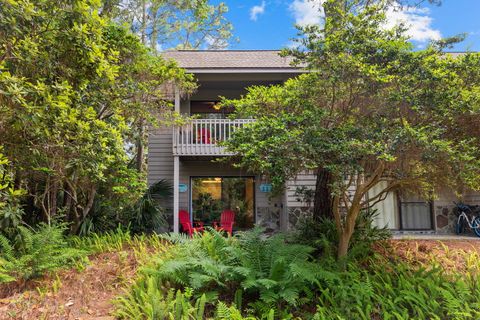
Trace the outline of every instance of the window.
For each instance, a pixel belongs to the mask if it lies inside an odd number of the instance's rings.
[[[192,192],[192,210],[194,220],[201,221],[207,224],[211,224],[215,221],[220,221],[220,216],[222,211],[227,209],[235,211],[235,220],[234,229],[240,230],[252,228],[254,224],[254,177],[195,177],[191,178]]]
[[[417,195],[407,194],[403,194],[399,196],[400,217],[400,221],[401,229],[406,230],[430,230],[434,228],[433,226],[432,211],[431,203],[427,201],[421,197]]]

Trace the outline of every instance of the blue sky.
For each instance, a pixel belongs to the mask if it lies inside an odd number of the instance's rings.
[[[307,0],[223,0],[229,7],[227,18],[233,23],[235,36],[239,38],[239,42],[231,45],[229,49],[276,49],[285,47],[296,34],[294,23],[314,23],[320,20],[318,5],[322,0],[311,1]],[[443,0],[443,4],[439,6],[425,5],[418,8],[392,12],[388,13],[389,21],[393,24],[398,21],[404,21],[411,26],[410,34],[418,48],[424,47],[430,39],[452,36],[461,33],[468,33],[467,39],[462,43],[456,46],[453,50],[462,51],[467,50],[480,51],[480,0]],[[221,0],[214,0],[213,3],[217,3]]]

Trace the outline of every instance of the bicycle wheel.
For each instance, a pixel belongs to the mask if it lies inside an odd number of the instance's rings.
[[[465,222],[463,218],[461,217],[459,217],[455,226],[455,231],[457,235],[458,235],[464,232],[465,228]],[[479,231],[480,233],[480,230]]]
[[[472,229],[476,235],[476,236],[480,237],[480,217],[476,217],[474,220]]]

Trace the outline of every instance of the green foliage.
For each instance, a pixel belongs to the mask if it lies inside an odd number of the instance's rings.
[[[121,209],[115,206],[109,206],[110,202],[105,199],[101,199],[97,202],[91,215],[82,222],[79,233],[82,236],[95,233],[100,233],[114,229],[119,225],[128,226],[131,232],[136,234],[158,232],[164,231],[168,226],[164,205],[168,203],[172,195],[172,187],[170,183],[165,180],[160,180],[149,187],[145,192],[141,198]]]
[[[350,264],[346,272],[335,274],[331,281],[322,283],[317,303],[317,311],[313,319],[370,319],[374,318],[391,319],[473,319],[478,318],[480,311],[480,306],[478,298],[478,276],[468,280],[459,275],[447,275],[441,269],[435,268],[428,270],[422,269],[416,270],[403,262],[391,263],[384,260],[371,260],[367,271],[358,265]]]
[[[217,311],[216,309],[215,319],[224,320],[254,320],[258,318],[256,318],[251,316],[243,317],[241,311],[236,308],[237,307],[232,306],[228,306],[223,302],[219,301],[217,305]],[[265,317],[261,317],[267,320],[273,320],[274,318],[274,312],[272,309]]]
[[[370,210],[366,209],[361,211],[357,218],[356,227],[353,233],[350,246],[350,251],[348,255],[350,259],[361,260],[364,258],[369,256],[372,252],[372,245],[380,243],[390,238],[391,238],[391,231],[386,227],[379,227],[374,224],[375,218],[379,215],[378,211],[374,209]]]
[[[19,234],[13,242],[0,233],[0,282],[5,281],[11,281],[21,278],[25,280],[40,276],[45,273],[55,270],[59,268],[71,265],[87,253],[83,250],[77,249],[70,246],[64,235],[66,228],[62,225],[52,225],[40,224],[36,230],[32,230],[22,226],[18,227]]]
[[[336,229],[335,223],[333,220],[322,217],[318,222],[309,216],[304,216],[296,223],[295,228],[296,229],[289,234],[289,241],[310,246],[315,248],[314,256],[319,257],[328,258],[334,256],[336,251],[336,246],[338,242],[338,233]]]
[[[201,235],[196,235],[190,240],[178,235],[169,236],[164,238],[177,244],[165,254],[153,260],[151,264],[142,269],[139,282],[132,287],[131,292],[139,290],[143,292],[147,278],[155,282],[155,288],[161,285],[176,288],[192,288],[195,297],[205,296],[208,302],[212,303],[219,297],[229,296],[231,300],[238,307],[249,305],[258,315],[269,314],[272,308],[279,308],[278,313],[288,317],[288,310],[305,304],[314,295],[312,290],[317,282],[318,269],[316,264],[309,261],[313,248],[306,246],[286,243],[283,236],[265,237],[260,229],[242,233],[237,237],[225,237],[220,233],[212,230]]]
[[[211,223],[220,219],[220,215],[222,210],[225,206],[221,199],[214,199],[210,193],[205,193],[203,192],[198,194],[198,199],[192,200],[192,206],[194,209],[194,217],[207,223]]]
[[[39,221],[47,222],[60,215],[70,222],[71,233],[78,233],[81,225],[95,211],[108,209],[118,212],[139,200],[146,190],[145,177],[130,165],[135,151],[128,147],[145,138],[136,128],[157,124],[156,116],[160,114],[165,122],[173,118],[169,96],[173,82],[187,92],[194,87],[191,75],[187,75],[171,61],[166,61],[150,52],[134,34],[100,14],[100,1],[88,0],[69,2],[40,0],[36,1],[2,1],[0,13],[0,105],[0,131],[2,152],[10,163],[9,176],[28,191],[21,204],[28,203],[28,211],[23,220],[32,225]],[[83,226],[83,233],[93,229],[91,218],[89,224]]]
[[[183,293],[181,290],[167,289],[163,288],[161,283],[156,283],[156,279],[150,276],[141,280],[141,285],[137,282],[137,286],[127,294],[116,299],[115,304],[117,308],[113,315],[121,319],[143,319],[152,320],[175,319],[190,320],[203,319],[236,320],[255,320],[255,317],[243,317],[241,311],[233,306],[229,306],[222,302],[218,302],[215,312],[213,317],[208,316],[207,303],[205,295],[195,298],[192,295],[192,289],[186,288]],[[266,320],[274,320],[272,311],[270,316],[265,317]]]
[[[125,245],[128,245],[132,243],[133,239],[129,230],[118,226],[117,229],[104,232],[100,234],[96,233],[89,234],[88,236],[76,236],[69,238],[74,247],[83,249],[89,252],[103,252],[122,251]]]
[[[385,257],[372,253],[358,257],[353,249],[345,269],[334,260],[324,256],[315,261],[310,255],[313,249],[307,246],[285,242],[281,236],[268,238],[256,230],[235,237],[226,238],[212,230],[191,239],[181,235],[173,235],[164,237],[173,243],[171,247],[154,258],[150,257],[146,265],[140,269],[134,284],[116,302],[116,315],[125,319],[168,319],[176,314],[175,319],[386,319],[477,319],[480,314],[480,284],[478,255],[470,257],[465,274],[448,273],[433,263],[420,267],[409,264],[395,257]],[[359,242],[366,235],[371,235],[370,231],[358,237]],[[376,238],[383,238],[382,232],[378,231]],[[364,219],[371,219],[373,215],[369,214]],[[333,229],[331,224],[324,228]]]
[[[146,1],[132,0],[127,0],[120,3],[111,1],[104,1],[103,11],[106,14],[128,23],[134,33],[139,34],[145,44],[149,44],[152,49],[161,50],[174,48],[179,49],[223,49],[228,46],[232,33],[233,25],[224,17],[228,11],[227,5],[223,2],[215,4],[207,0],[184,0],[180,1],[162,0],[150,0]]]
[[[3,148],[0,144],[0,232],[10,236],[16,233],[18,225],[21,225],[24,212],[20,204],[20,201],[26,190],[20,189],[15,189],[13,181],[13,174],[12,169],[10,166],[10,162],[2,152]]]
[[[315,256],[322,259],[326,259],[333,258],[337,252],[338,234],[334,220],[322,217],[319,222],[308,216],[305,216],[296,224],[295,229],[289,236],[289,241],[306,245],[316,248]],[[390,231],[386,228],[380,228],[374,225],[374,220],[378,213],[376,210],[362,210],[357,218],[356,227],[353,233],[350,245],[350,251],[345,259],[358,261],[371,257],[373,253],[372,246],[374,244],[389,239],[391,235]]]
[[[192,298],[192,291],[188,289],[183,292],[179,290],[169,289],[162,288],[161,283],[158,283],[154,277],[147,277],[137,282],[137,285],[126,295],[118,298],[115,303],[118,307],[114,315],[121,319],[150,319],[154,320],[171,319],[204,319],[206,299],[204,295],[197,299]]]
[[[160,231],[160,228],[167,226],[167,223],[165,215],[165,209],[161,207],[161,203],[165,204],[170,200],[173,193],[173,188],[169,182],[165,180],[160,180],[149,187],[143,196],[132,208],[128,208],[125,210],[130,227],[134,233]],[[131,215],[127,216],[129,212]]]
[[[232,153],[242,155],[233,159],[237,165],[262,174],[269,178],[277,192],[282,191],[286,181],[304,170],[327,170],[332,177],[331,191],[337,228],[342,235],[339,239],[339,256],[345,255],[360,211],[370,207],[387,193],[401,189],[413,191],[428,198],[437,190],[449,187],[459,190],[464,186],[480,191],[480,165],[479,132],[476,124],[480,110],[480,54],[474,53],[453,57],[442,52],[451,41],[442,41],[434,43],[424,50],[414,51],[402,27],[385,29],[386,13],[396,4],[391,1],[349,1],[327,0],[322,3],[325,20],[323,24],[302,28],[298,48],[285,50],[284,54],[292,56],[311,71],[276,86],[255,86],[248,89],[248,93],[239,100],[224,100],[224,104],[235,108],[238,118],[256,118],[255,122],[235,132],[226,144]],[[380,189],[378,194],[372,194],[374,189]]]

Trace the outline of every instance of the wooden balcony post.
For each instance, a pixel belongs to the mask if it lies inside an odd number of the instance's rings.
[[[175,154],[174,157],[174,170],[173,174],[174,178],[173,189],[173,229],[174,233],[179,233],[179,219],[178,215],[179,209],[179,156]],[[175,111],[180,113],[180,92],[177,86],[175,89]],[[174,135],[179,134],[181,130],[174,129]],[[182,140],[174,136],[174,143],[178,143],[179,139],[180,141]]]
[[[175,156],[222,156],[233,155],[225,151],[225,147],[219,146],[219,143],[228,140],[233,133],[247,124],[256,121],[252,119],[237,119],[233,120],[227,119],[193,119],[186,125],[182,127],[178,127],[174,130],[173,145],[174,143],[173,151]]]

